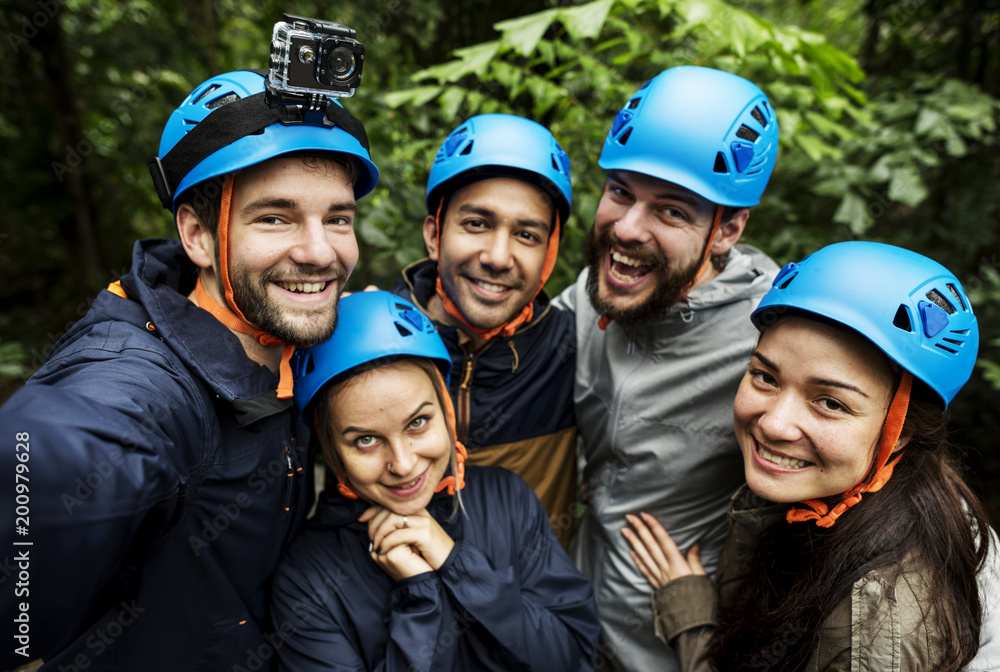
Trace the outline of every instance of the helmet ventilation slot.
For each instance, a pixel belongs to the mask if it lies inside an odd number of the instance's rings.
[[[758,107],[754,107],[751,111],[751,114],[755,120],[757,120],[762,126],[766,128],[768,124],[768,122],[761,111]]]
[[[204,98],[211,93],[212,93],[220,88],[220,84],[213,84],[205,89],[200,95],[191,102],[192,106],[198,103]]]
[[[468,143],[468,145],[458,154],[463,155],[469,155],[472,151],[474,143],[474,141],[472,141]]]
[[[954,295],[963,311],[966,311],[967,309],[965,302],[962,298],[955,285],[949,283],[946,285],[950,292]]]
[[[634,110],[639,104],[641,100],[641,97],[633,97],[629,102],[626,109]]]
[[[213,100],[205,105],[207,108],[213,110],[233,102],[239,100],[239,96],[234,93],[230,93]]]
[[[741,125],[736,133],[737,137],[748,141],[753,142],[759,137],[759,133],[745,125]]]
[[[713,169],[715,173],[724,174],[728,174],[729,172],[725,159],[723,152],[718,152],[715,160],[714,169]]]
[[[913,332],[912,323],[909,313],[905,305],[901,304],[898,309],[893,320],[893,325],[898,328],[911,333]]]
[[[926,295],[927,299],[950,315],[955,313],[956,311],[955,307],[946,299],[944,295],[937,290],[930,290]]]
[[[446,140],[442,148],[443,151],[446,156],[451,156],[462,142],[467,138],[467,128],[463,127],[452,133]]]
[[[630,127],[618,138],[618,143],[623,146],[627,143],[633,129]]]
[[[407,336],[411,336],[413,332],[408,329],[398,322],[393,322],[396,328],[400,335],[405,337]]]
[[[781,285],[778,286],[778,289],[786,289],[793,280],[797,277],[798,273],[792,273],[788,278],[784,280]]]

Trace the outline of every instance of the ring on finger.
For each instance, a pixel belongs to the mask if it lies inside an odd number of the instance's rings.
[[[406,515],[405,514],[402,518],[402,527],[404,528],[408,528],[408,519]]]

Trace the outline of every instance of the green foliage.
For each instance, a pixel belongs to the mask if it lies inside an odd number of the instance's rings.
[[[479,113],[499,111],[525,115],[548,125],[573,159],[574,213],[568,224],[559,266],[548,287],[553,292],[572,281],[583,264],[583,233],[590,227],[604,179],[595,159],[616,111],[640,85],[665,67],[694,63],[737,73],[761,85],[779,114],[781,155],[769,187],[750,221],[746,237],[783,264],[837,240],[868,238],[911,248],[941,261],[958,275],[970,290],[984,336],[976,374],[951,411],[958,444],[977,448],[967,459],[972,466],[981,461],[994,474],[999,472],[997,399],[1000,382],[1000,298],[997,292],[997,253],[1000,246],[1000,192],[994,187],[1000,172],[999,103],[980,86],[956,79],[947,72],[915,72],[867,79],[856,58],[820,34],[771,20],[717,0],[599,0],[582,5],[549,9],[495,25],[498,35],[492,40],[453,51],[453,59],[415,72],[412,88],[394,92],[384,100],[394,110],[437,103],[439,138],[460,119]],[[822,27],[829,17],[825,3],[812,14],[806,4],[795,10],[805,25]],[[853,12],[832,12],[842,26],[858,26],[866,21],[855,2]],[[880,5],[881,16],[902,17],[899,12]],[[877,35],[901,39],[882,24]],[[433,142],[420,165],[429,165]],[[866,45],[856,44],[846,45],[856,54]]]
[[[40,363],[47,349],[88,307],[98,290],[127,270],[134,238],[173,235],[173,223],[154,197],[146,169],[168,114],[196,83],[220,71],[265,65],[271,26],[285,12],[328,18],[354,27],[369,50],[363,84],[345,106],[365,122],[381,178],[375,191],[361,203],[357,231],[362,251],[350,288],[395,283],[400,267],[423,256],[424,189],[434,153],[448,132],[469,115],[512,111],[548,125],[572,158],[575,208],[562,236],[560,261],[547,289],[553,294],[574,280],[583,263],[583,247],[605,180],[596,160],[612,119],[630,94],[667,66],[697,64],[735,72],[761,85],[779,113],[781,156],[761,205],[754,209],[745,238],[784,263],[833,241],[866,237],[927,253],[953,270],[969,290],[984,334],[976,374],[951,411],[958,442],[973,449],[967,462],[985,467],[988,487],[1000,479],[998,396],[1000,388],[1000,226],[1000,137],[997,96],[1000,86],[1000,12],[986,0],[804,0],[792,4],[755,0],[601,0],[556,6],[556,0],[512,0],[496,3],[383,0],[339,4],[334,13],[322,2],[204,0],[70,0],[45,17],[37,0],[13,0],[0,6],[0,91],[7,104],[0,111],[0,168],[12,187],[0,191],[0,301],[0,398]]]
[[[797,210],[783,206],[798,199],[789,195],[811,191],[810,174],[826,164],[843,161],[845,143],[857,141],[872,113],[866,98],[856,85],[864,76],[855,60],[817,34],[791,26],[781,26],[718,0],[597,0],[579,6],[554,8],[494,25],[498,39],[456,50],[452,60],[414,73],[414,87],[386,95],[385,104],[399,110],[436,101],[441,136],[454,125],[451,120],[491,111],[518,113],[548,124],[572,158],[576,208],[567,228],[568,237],[549,290],[555,291],[571,281],[583,264],[582,235],[589,227],[604,176],[594,160],[616,111],[642,83],[666,67],[682,64],[698,64],[737,72],[760,84],[769,94],[780,118],[782,155],[772,187],[760,212],[776,232],[801,224]],[[782,237],[776,251],[791,259],[828,238],[822,230],[806,230],[802,236]]]

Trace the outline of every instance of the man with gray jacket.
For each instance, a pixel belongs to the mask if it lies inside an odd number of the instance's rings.
[[[621,533],[628,513],[648,512],[664,525],[683,553],[698,543],[704,568],[713,575],[725,535],[730,496],[744,480],[743,461],[732,430],[732,404],[758,336],[749,317],[779,269],[771,259],[752,247],[736,244],[745,229],[750,207],[758,204],[774,167],[778,149],[778,127],[773,108],[760,88],[738,76],[703,67],[683,66],[665,70],[637,91],[616,116],[598,162],[607,172],[606,184],[588,240],[589,265],[553,304],[575,312],[578,344],[574,402],[585,455],[582,490],[588,502],[573,549],[580,570],[594,582],[602,635],[596,656],[580,669],[645,671],[680,669],[677,655],[655,635],[649,585],[630,558],[630,546]],[[985,606],[980,652],[965,672],[995,669],[1000,653],[995,595],[1000,594],[1000,561],[994,545],[979,578]]]
[[[580,434],[585,444],[584,494],[589,503],[573,549],[578,566],[594,583],[603,637],[592,668],[637,671],[679,669],[676,655],[655,636],[649,585],[635,567],[622,531],[627,513],[648,512],[661,522],[683,550],[698,542],[706,569],[712,574],[726,532],[725,519],[730,496],[743,481],[743,464],[732,430],[732,402],[757,336],[749,316],[778,270],[774,262],[755,248],[736,245],[774,167],[778,149],[778,127],[773,109],[760,89],[745,79],[715,69],[686,66],[663,71],[632,96],[616,117],[598,162],[607,172],[606,184],[588,240],[589,267],[556,301],[576,314],[578,346],[575,399]]]

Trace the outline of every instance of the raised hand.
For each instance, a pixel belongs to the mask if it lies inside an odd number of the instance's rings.
[[[641,512],[640,517],[630,514],[625,517],[635,530],[625,527],[622,532],[633,548],[630,555],[640,571],[655,589],[661,588],[672,580],[691,574],[702,575],[706,573],[700,561],[698,544],[693,545],[685,558],[664,528],[649,514]]]

